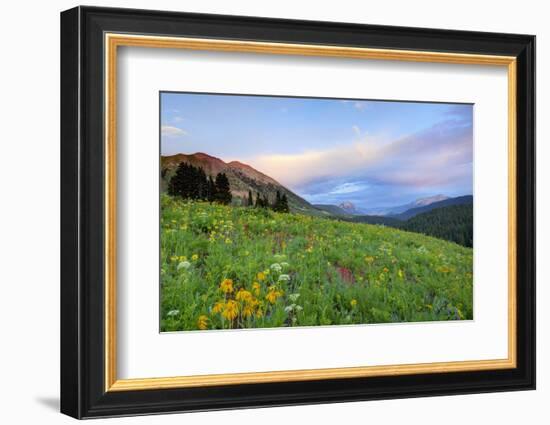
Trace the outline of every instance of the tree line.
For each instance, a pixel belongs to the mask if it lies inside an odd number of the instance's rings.
[[[222,172],[218,173],[214,179],[210,176],[207,176],[202,167],[196,167],[185,162],[181,162],[178,166],[174,175],[170,180],[168,186],[168,194],[185,199],[199,200],[211,202],[215,202],[226,205],[231,204],[233,197],[230,188],[229,180],[226,174]],[[261,196],[258,192],[254,201],[252,190],[249,190],[247,198],[243,200],[243,206],[271,209],[277,212],[289,213],[287,194],[277,191],[273,204],[265,194]],[[162,175],[166,176],[167,170],[162,170]]]
[[[270,202],[268,197],[264,194],[262,197],[259,192],[256,195],[256,199],[257,200],[253,201],[252,193],[249,189],[248,197],[246,201],[246,206],[253,206],[257,208],[262,208],[271,209],[276,212],[288,213],[290,212],[289,208],[287,195],[285,193],[281,194],[279,190],[276,191],[276,195],[275,199],[273,203]]]
[[[405,230],[420,233],[451,241],[464,246],[469,247],[473,246],[473,204],[463,204],[433,209],[431,211],[414,216],[399,226],[395,226]]]
[[[214,180],[211,175],[207,177],[202,167],[196,167],[182,161],[177,168],[175,174],[169,181],[168,190],[169,195],[180,197],[186,199],[201,200],[211,202],[217,202],[223,204],[230,204],[232,200],[229,181],[225,173],[218,173]]]

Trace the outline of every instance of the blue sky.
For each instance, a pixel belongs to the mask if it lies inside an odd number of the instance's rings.
[[[203,152],[227,161],[238,160],[246,163],[275,179],[312,203],[338,204],[349,200],[367,212],[407,203],[419,198],[439,194],[458,196],[472,193],[473,181],[473,105],[409,102],[381,101],[176,93],[161,93],[161,155]]]

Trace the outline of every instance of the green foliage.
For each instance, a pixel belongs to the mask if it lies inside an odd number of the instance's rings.
[[[428,212],[417,215],[411,218],[399,226],[401,229],[424,234],[451,241],[464,246],[473,247],[473,204],[466,204],[464,205],[457,205],[434,209]]]
[[[473,319],[472,250],[446,241],[382,226],[345,222],[294,214],[285,214],[262,208],[241,208],[180,199],[161,195],[161,331],[353,324]]]

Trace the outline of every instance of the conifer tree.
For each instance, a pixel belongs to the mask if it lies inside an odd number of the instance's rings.
[[[285,213],[289,213],[289,209],[288,200],[286,194],[287,193],[283,193],[282,197],[280,201],[280,210],[278,211]]]
[[[259,193],[259,191],[256,195],[255,207],[258,208],[262,207],[262,201]]]
[[[216,201],[222,204],[226,205],[231,203],[232,199],[232,194],[231,194],[229,181],[225,173],[218,173],[215,180],[216,192]]]
[[[279,190],[277,190],[276,194],[276,198],[274,203],[272,207],[274,211],[279,212],[281,211],[281,196]]]
[[[216,199],[216,193],[217,195],[216,186],[214,181],[212,177],[213,176],[209,176],[207,184],[207,200],[210,202],[214,202]]]
[[[189,181],[191,177],[192,172],[190,167],[187,163],[181,162],[176,170],[175,174],[171,179],[169,183],[168,189],[168,193],[172,196],[176,196],[181,197],[185,199],[190,197],[190,190]]]

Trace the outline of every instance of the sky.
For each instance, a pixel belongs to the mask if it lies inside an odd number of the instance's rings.
[[[452,197],[473,194],[473,106],[469,104],[455,104],[369,100],[307,98],[162,92],[161,97],[161,155],[203,152],[226,161],[237,160],[248,164],[278,181],[313,204],[337,204],[349,201],[366,213],[408,203],[420,198],[441,194]]]

